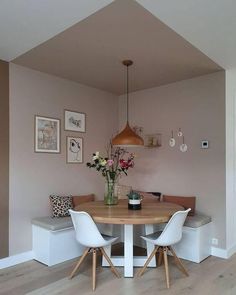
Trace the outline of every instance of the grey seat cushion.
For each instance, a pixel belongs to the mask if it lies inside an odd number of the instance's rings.
[[[193,215],[195,216],[187,216],[186,220],[184,224],[184,226],[190,227],[193,228],[197,228],[202,226],[210,222],[211,222],[211,217],[203,215],[197,214]]]
[[[70,216],[68,217],[58,217],[60,218],[52,217],[45,217],[35,218],[32,220],[32,224],[35,225],[39,226],[46,229],[53,231],[60,230],[73,227],[73,224]]]
[[[211,217],[205,215],[199,214],[198,213],[193,216],[187,216],[187,217],[185,221],[184,226],[193,228],[197,228],[202,226],[206,224],[211,222]],[[158,231],[163,231],[167,223],[160,223],[162,224],[155,225],[155,230]]]

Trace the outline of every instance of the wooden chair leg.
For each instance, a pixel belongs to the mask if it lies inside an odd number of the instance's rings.
[[[76,272],[80,266],[84,259],[87,255],[90,249],[91,248],[87,248],[84,252],[80,259],[79,260],[77,264],[73,270],[69,277],[69,279],[72,279],[74,276]]]
[[[176,264],[179,265],[181,271],[187,276],[189,276],[188,272],[187,271],[179,258],[176,254],[172,247],[170,246],[168,247],[171,253],[173,254]]]
[[[143,267],[138,273],[137,276],[141,276],[143,274],[151,260],[156,253],[159,248],[160,247],[156,246],[149,257],[148,258]]]
[[[163,254],[163,249],[161,246],[159,249],[159,253],[157,265],[160,266],[162,264]]]
[[[96,249],[93,249],[93,259],[92,274],[92,285],[93,291],[95,290],[96,286]]]
[[[111,270],[119,279],[120,277],[120,275],[114,266],[112,262],[108,256],[103,248],[100,248],[100,249],[102,253],[102,254],[105,258],[109,264],[111,268]]]
[[[168,264],[167,251],[168,251],[167,247],[164,247],[163,251],[164,257],[165,272],[166,276],[166,280],[167,288],[171,287],[170,286],[169,273]]]

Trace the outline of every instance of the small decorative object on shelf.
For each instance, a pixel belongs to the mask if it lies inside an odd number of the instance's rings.
[[[99,152],[94,153],[92,158],[92,162],[87,162],[87,167],[96,169],[96,171],[100,172],[106,180],[105,188],[104,201],[106,205],[116,205],[118,202],[118,179],[122,174],[127,175],[128,168],[134,168],[134,154],[128,152],[124,149],[119,147],[114,148],[112,144],[110,143],[107,148],[107,157],[101,156]]]
[[[152,148],[160,147],[161,145],[161,134],[159,133],[155,133],[157,134],[149,134],[145,135],[144,142],[145,147]]]
[[[140,210],[141,208],[141,204],[142,198],[141,194],[137,193],[139,192],[132,191],[127,195],[128,197],[128,209],[133,210]]]

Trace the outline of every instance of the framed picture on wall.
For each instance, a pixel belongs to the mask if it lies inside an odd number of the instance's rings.
[[[35,118],[35,152],[50,153],[60,153],[60,120],[55,118],[45,117],[36,115]]]
[[[75,164],[78,163],[83,163],[83,139],[79,137],[75,137],[67,136],[67,163]]]
[[[65,130],[69,131],[84,132],[86,131],[86,117],[85,113],[78,112],[67,110],[65,110],[64,116]]]

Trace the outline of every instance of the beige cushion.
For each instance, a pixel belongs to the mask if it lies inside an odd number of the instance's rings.
[[[39,226],[48,230],[54,231],[64,229],[73,227],[73,223],[72,222],[71,217],[62,217],[58,218],[52,217],[42,217],[38,218],[34,218],[32,221],[32,224],[35,225]]]
[[[203,215],[196,214],[193,216],[187,216],[186,220],[185,221],[184,226],[190,227],[193,228],[197,228],[202,226],[210,222],[211,222],[211,217]]]

